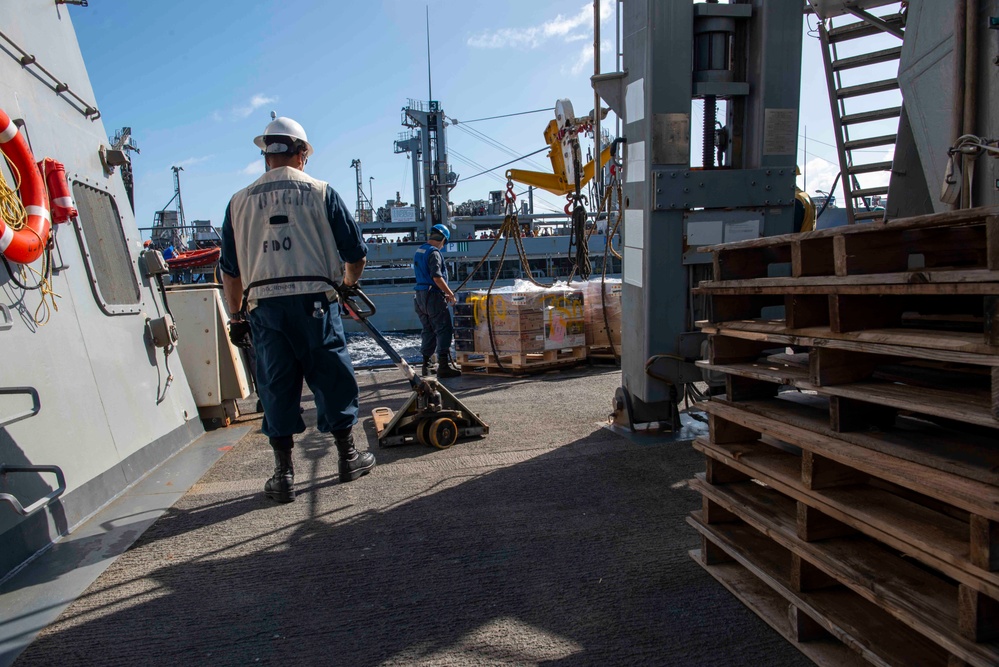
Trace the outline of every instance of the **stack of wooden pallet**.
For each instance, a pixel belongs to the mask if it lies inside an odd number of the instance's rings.
[[[691,483],[703,495],[703,507],[688,520],[702,536],[702,549],[691,553],[697,562],[815,661],[824,664],[950,665],[999,665],[999,216],[999,208],[962,211],[715,246],[715,278],[695,290],[710,302],[711,321],[700,324],[710,336],[710,358],[702,365],[725,375],[725,394],[709,401],[710,436],[693,444],[706,458],[706,472]]]

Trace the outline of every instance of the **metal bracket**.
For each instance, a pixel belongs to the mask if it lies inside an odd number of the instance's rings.
[[[626,116],[625,101],[625,90],[624,81],[627,75],[627,71],[622,72],[616,72],[594,75],[591,78],[591,84],[598,94],[609,106],[614,113],[621,117]]]
[[[655,191],[654,198],[656,211],[681,210],[700,208],[728,208],[794,206],[795,166],[791,164],[786,166],[739,170],[696,170],[653,167],[652,175]]]
[[[3,320],[0,324],[0,331],[5,331],[10,330],[13,326],[13,319],[7,306],[3,304],[0,304],[0,316],[2,316]]]
[[[31,396],[33,405],[31,409],[25,412],[15,414],[14,416],[0,419],[0,428],[4,427],[8,425],[34,416],[38,414],[41,408],[39,395],[36,389],[32,387],[9,387],[7,388],[0,388],[0,395],[12,395],[25,394]]]
[[[27,516],[45,507],[61,496],[66,491],[66,483],[64,474],[59,466],[49,465],[32,465],[16,466],[0,465],[0,478],[10,473],[54,473],[58,483],[58,487],[45,496],[25,507],[20,502],[14,495],[6,493],[0,493],[0,501],[7,501],[17,513],[23,516]]]

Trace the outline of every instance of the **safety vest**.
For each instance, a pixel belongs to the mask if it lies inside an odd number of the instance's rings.
[[[235,194],[230,203],[230,215],[241,278],[251,308],[256,299],[285,295],[330,292],[333,283],[339,284],[343,277],[343,266],[327,216],[326,195],[328,184],[291,167],[282,167],[268,171],[247,188]]]
[[[418,248],[415,254],[413,263],[416,280],[415,291],[425,291],[433,289],[441,291],[436,285],[430,272],[429,265],[429,260],[433,252],[441,253],[439,249],[429,243],[425,243]],[[442,261],[442,273],[445,283],[448,281],[448,277],[446,264]]]

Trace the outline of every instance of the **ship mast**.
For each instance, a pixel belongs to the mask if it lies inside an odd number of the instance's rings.
[[[419,159],[422,164],[422,194],[426,207],[421,216],[418,180],[419,172],[414,161],[414,201],[418,220],[423,220],[425,233],[428,237],[431,227],[437,224],[448,224],[449,213],[448,208],[450,190],[457,184],[457,177],[448,165],[445,131],[446,125],[445,114],[438,101],[432,99],[432,83],[430,63],[430,53],[429,10],[427,11],[428,93],[430,98],[427,103],[411,99],[403,110],[402,124],[412,130],[408,135],[402,135],[395,143],[395,153],[409,152],[414,160]]]
[[[182,166],[171,166],[174,175],[175,197],[177,202],[178,222],[178,229],[175,235],[179,242],[178,247],[183,250],[186,249],[187,230],[185,217],[182,200],[179,172],[184,170]]]
[[[355,220],[359,223],[369,223],[373,221],[373,209],[371,201],[364,193],[363,186],[362,168],[360,159],[353,159],[349,167],[355,169],[356,181],[356,199]]]

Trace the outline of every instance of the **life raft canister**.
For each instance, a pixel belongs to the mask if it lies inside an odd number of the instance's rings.
[[[51,158],[47,157],[38,163],[38,167],[48,188],[49,202],[52,221],[55,224],[65,223],[72,218],[77,217],[78,213],[71,195],[63,164]]]
[[[0,150],[18,171],[20,178],[20,194],[27,216],[25,227],[15,231],[6,221],[0,219],[0,252],[8,259],[19,264],[28,264],[38,259],[48,243],[51,224],[45,185],[26,140],[7,114],[0,108]]]

